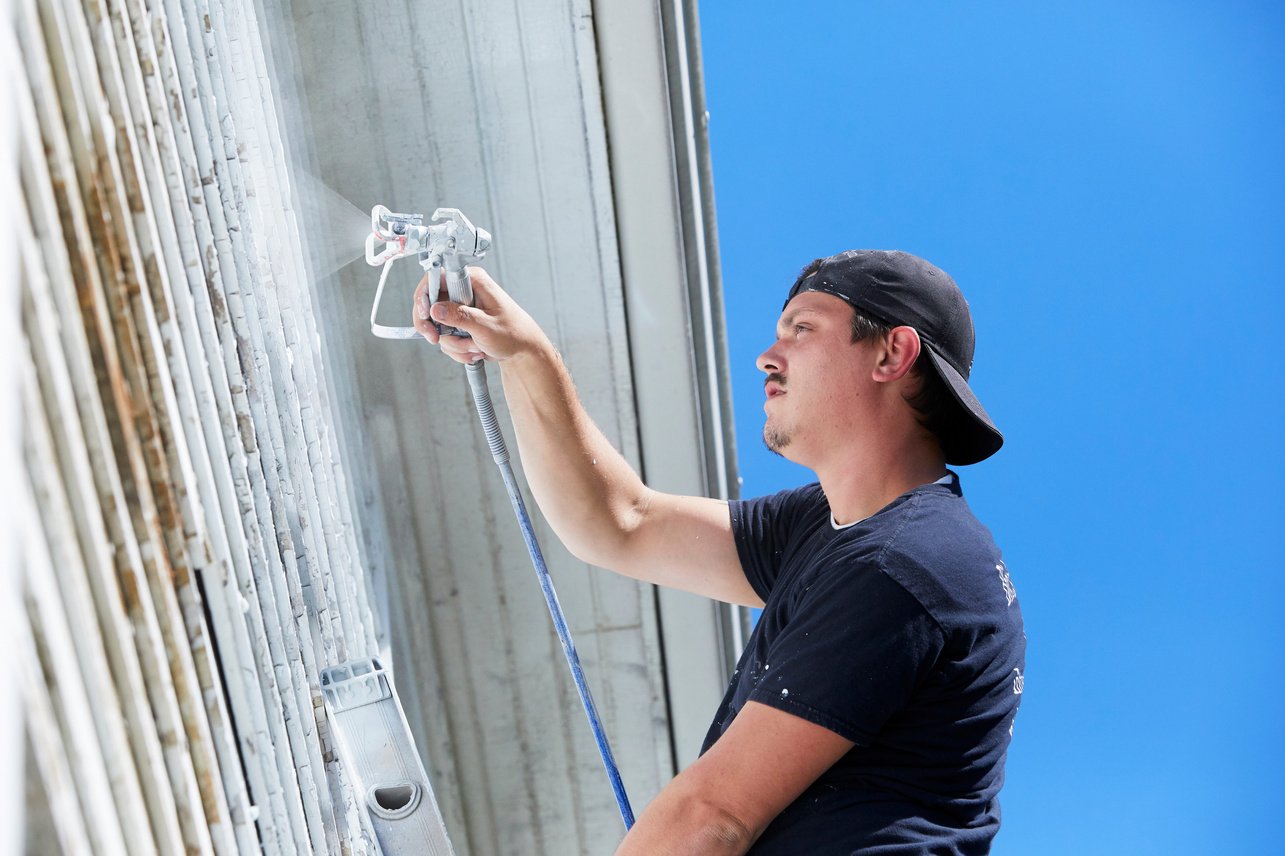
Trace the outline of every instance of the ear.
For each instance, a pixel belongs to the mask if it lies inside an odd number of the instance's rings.
[[[898,326],[891,330],[884,339],[872,375],[875,382],[892,382],[904,377],[913,367],[921,352],[922,345],[917,330],[908,326]]]

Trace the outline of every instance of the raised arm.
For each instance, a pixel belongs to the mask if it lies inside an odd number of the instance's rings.
[[[665,494],[649,489],[590,419],[576,395],[572,379],[555,347],[533,319],[481,269],[469,268],[476,306],[463,306],[446,301],[433,304],[429,313],[427,280],[421,282],[416,294],[415,325],[426,339],[441,346],[442,351],[463,364],[480,359],[498,363],[524,470],[537,503],[565,545],[581,560],[641,580],[705,595],[723,601],[756,606],[763,604],[745,579],[733,540],[727,504],[715,499]],[[468,332],[472,339],[438,335],[433,321]]]

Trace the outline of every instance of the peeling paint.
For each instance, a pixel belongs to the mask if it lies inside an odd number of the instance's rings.
[[[300,347],[301,329],[317,330],[297,247],[280,256],[281,236],[297,230],[272,99],[265,94],[264,49],[251,0],[50,0],[17,0],[24,202],[36,235],[24,281],[24,342],[31,355],[23,392],[48,426],[24,463],[45,513],[37,544],[66,580],[63,592],[43,587],[24,612],[31,639],[49,665],[24,698],[39,753],[36,774],[48,789],[72,781],[81,807],[56,830],[67,851],[152,854],[365,852],[356,796],[346,789],[319,722],[318,670],[340,658],[376,654],[370,608],[350,593],[365,590],[361,563],[337,533],[351,532],[360,511],[332,483],[331,467],[343,464],[324,439],[334,416],[318,392],[320,349]],[[307,586],[320,592],[316,606],[308,606]]]

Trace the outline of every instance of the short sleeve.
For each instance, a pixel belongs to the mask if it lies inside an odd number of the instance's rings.
[[[817,575],[791,610],[794,616],[768,648],[760,677],[749,699],[804,718],[859,744],[868,744],[894,712],[905,706],[923,677],[931,670],[943,648],[945,638],[938,624],[909,593],[877,568],[831,568]]]
[[[783,562],[792,541],[797,541],[803,533],[800,523],[803,517],[816,514],[817,499],[821,496],[819,485],[811,485],[745,500],[735,500],[728,503],[734,537],[740,560],[748,581],[759,596],[766,601],[779,575]]]

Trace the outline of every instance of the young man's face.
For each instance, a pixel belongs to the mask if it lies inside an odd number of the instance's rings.
[[[765,413],[764,442],[770,450],[801,464],[813,467],[834,445],[851,441],[860,431],[863,410],[874,385],[871,374],[875,341],[852,342],[853,308],[841,299],[823,292],[800,292],[785,307],[778,322],[775,343],[757,359],[756,366],[765,373]]]

